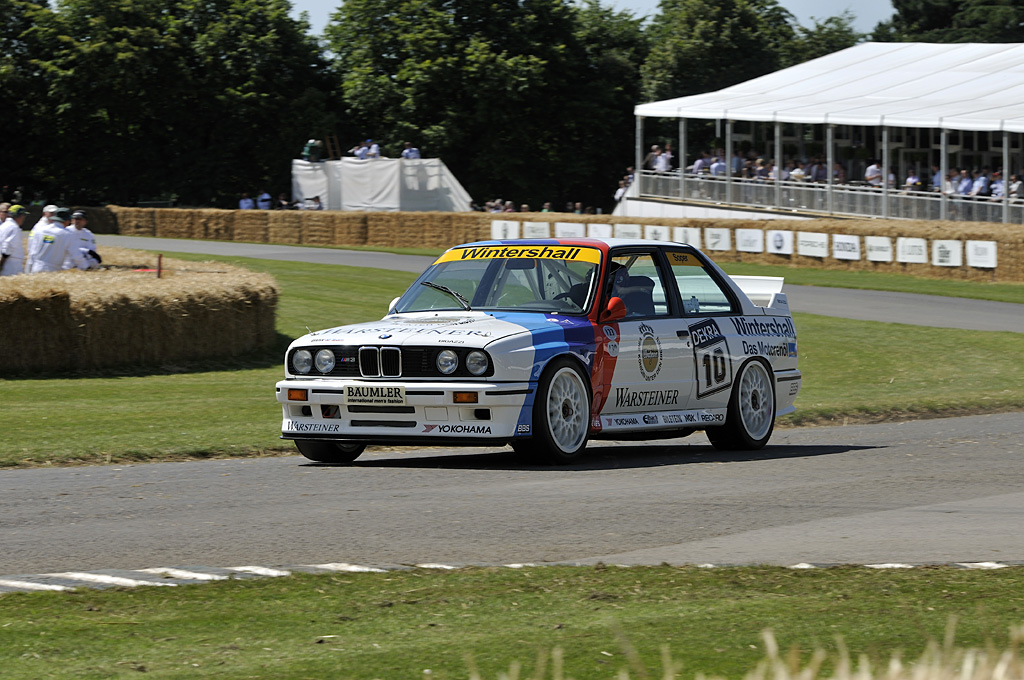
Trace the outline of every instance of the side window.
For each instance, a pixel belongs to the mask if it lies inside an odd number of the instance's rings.
[[[612,277],[609,297],[618,296],[624,301],[627,311],[627,319],[669,315],[670,309],[661,270],[650,253],[630,253],[611,257],[609,272]]]
[[[667,251],[666,254],[681,297],[684,313],[688,315],[721,313],[734,311],[729,297],[694,255],[680,251]]]

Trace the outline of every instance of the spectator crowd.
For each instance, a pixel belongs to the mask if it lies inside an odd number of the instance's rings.
[[[26,242],[23,231],[29,212],[22,204],[0,203],[0,276],[8,276],[76,269],[80,270],[97,269],[103,261],[97,251],[95,237],[87,225],[88,220],[85,211],[71,209],[51,204],[43,206],[42,215],[30,231]]]

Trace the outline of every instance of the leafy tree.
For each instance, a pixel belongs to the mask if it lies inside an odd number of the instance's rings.
[[[889,21],[880,23],[871,36],[875,41],[900,42],[904,41],[946,43],[976,42],[983,43],[1024,42],[1024,0],[892,0],[895,13]]]
[[[416,141],[428,155],[441,156],[474,196],[511,196],[534,203],[587,190],[606,167],[588,166],[591,159],[608,157],[601,148],[623,143],[617,136],[631,116],[634,93],[617,79],[634,75],[644,51],[640,22],[628,14],[610,12],[591,2],[577,9],[563,0],[347,0],[335,14],[326,31],[347,113],[369,136],[386,139],[393,154],[404,139]],[[617,175],[601,179],[606,186]]]
[[[845,10],[842,14],[822,20],[812,16],[813,25],[809,28],[801,25],[796,26],[796,36],[792,49],[786,50],[785,65],[794,65],[852,47],[867,37],[853,28],[855,17],[851,12]]]
[[[793,17],[774,0],[660,0],[660,13],[648,31],[652,49],[643,67],[643,95],[646,100],[659,100],[713,91],[775,71],[787,63],[786,51],[794,45]]]

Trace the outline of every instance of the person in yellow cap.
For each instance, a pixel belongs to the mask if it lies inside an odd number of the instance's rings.
[[[3,209],[0,213],[0,218],[4,219],[0,227],[0,276],[9,276],[23,273],[23,265],[25,256],[24,239],[21,225],[27,217],[27,210],[20,205],[9,206],[5,203],[0,205]]]

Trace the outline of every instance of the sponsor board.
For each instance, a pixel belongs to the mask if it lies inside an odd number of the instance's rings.
[[[529,245],[517,246],[501,245],[497,246],[483,246],[464,248],[457,248],[447,251],[435,263],[468,260],[479,260],[499,258],[511,258],[548,259],[596,263],[600,262],[600,251],[594,248],[556,245],[550,246]]]
[[[848,260],[861,260],[860,236],[843,234],[834,234],[832,238],[832,255],[835,259]]]
[[[828,234],[824,233],[806,232],[797,232],[797,254],[801,256],[822,258],[826,258],[829,254],[829,247]]]
[[[894,255],[892,240],[888,237],[874,236],[865,236],[865,244],[866,258],[868,261],[881,262],[892,262]]]
[[[792,231],[776,230],[768,230],[766,236],[766,251],[771,254],[792,255],[794,251],[794,237]]]
[[[736,229],[736,250],[740,252],[748,252],[757,253],[764,252],[764,232],[759,229]]]
[[[586,236],[586,225],[581,223],[569,222],[556,222],[554,225],[554,234],[556,238],[580,238]]]
[[[443,424],[424,424],[424,428],[420,433],[442,434],[490,435],[492,433],[490,425]]]
[[[968,266],[979,268],[991,268],[993,269],[997,267],[997,243],[994,241],[986,241],[968,240],[965,244],[966,258]]]
[[[963,244],[958,240],[934,240],[932,243],[932,266],[955,267],[963,266]]]
[[[334,423],[300,422],[289,420],[285,420],[282,432],[311,433],[340,433],[340,424]]]
[[[693,344],[695,362],[697,398],[702,398],[729,388],[732,382],[732,366],[726,339],[714,319],[707,319],[689,327],[690,337]]]
[[[639,327],[640,336],[638,342],[638,362],[640,373],[646,381],[652,381],[656,379],[661,370],[663,353],[660,340],[655,336],[653,328],[642,322]]]
[[[616,224],[614,227],[614,236],[617,238],[641,239],[643,235],[643,229],[641,225],[637,224]]]
[[[727,228],[706,228],[704,233],[706,245],[706,249],[710,251],[727,251],[732,249],[731,240],[731,231]]]
[[[519,238],[519,222],[510,220],[491,220],[491,238],[499,240],[515,239]]]
[[[546,222],[524,222],[522,225],[523,238],[550,238],[550,225]]]
[[[692,245],[697,248],[701,248],[701,231],[699,227],[673,227],[672,230],[673,235],[672,240],[679,243],[684,243]]]
[[[594,238],[611,238],[613,234],[613,224],[589,223],[587,226],[587,236]]]
[[[926,264],[928,260],[927,241],[923,238],[898,237],[896,243],[896,261],[902,263],[913,263]]]
[[[644,230],[644,238],[649,240],[668,241],[672,240],[671,237],[671,228],[666,226],[654,225],[645,225]]]
[[[406,405],[405,387],[399,386],[352,385],[345,385],[345,400],[347,404],[380,405]]]

